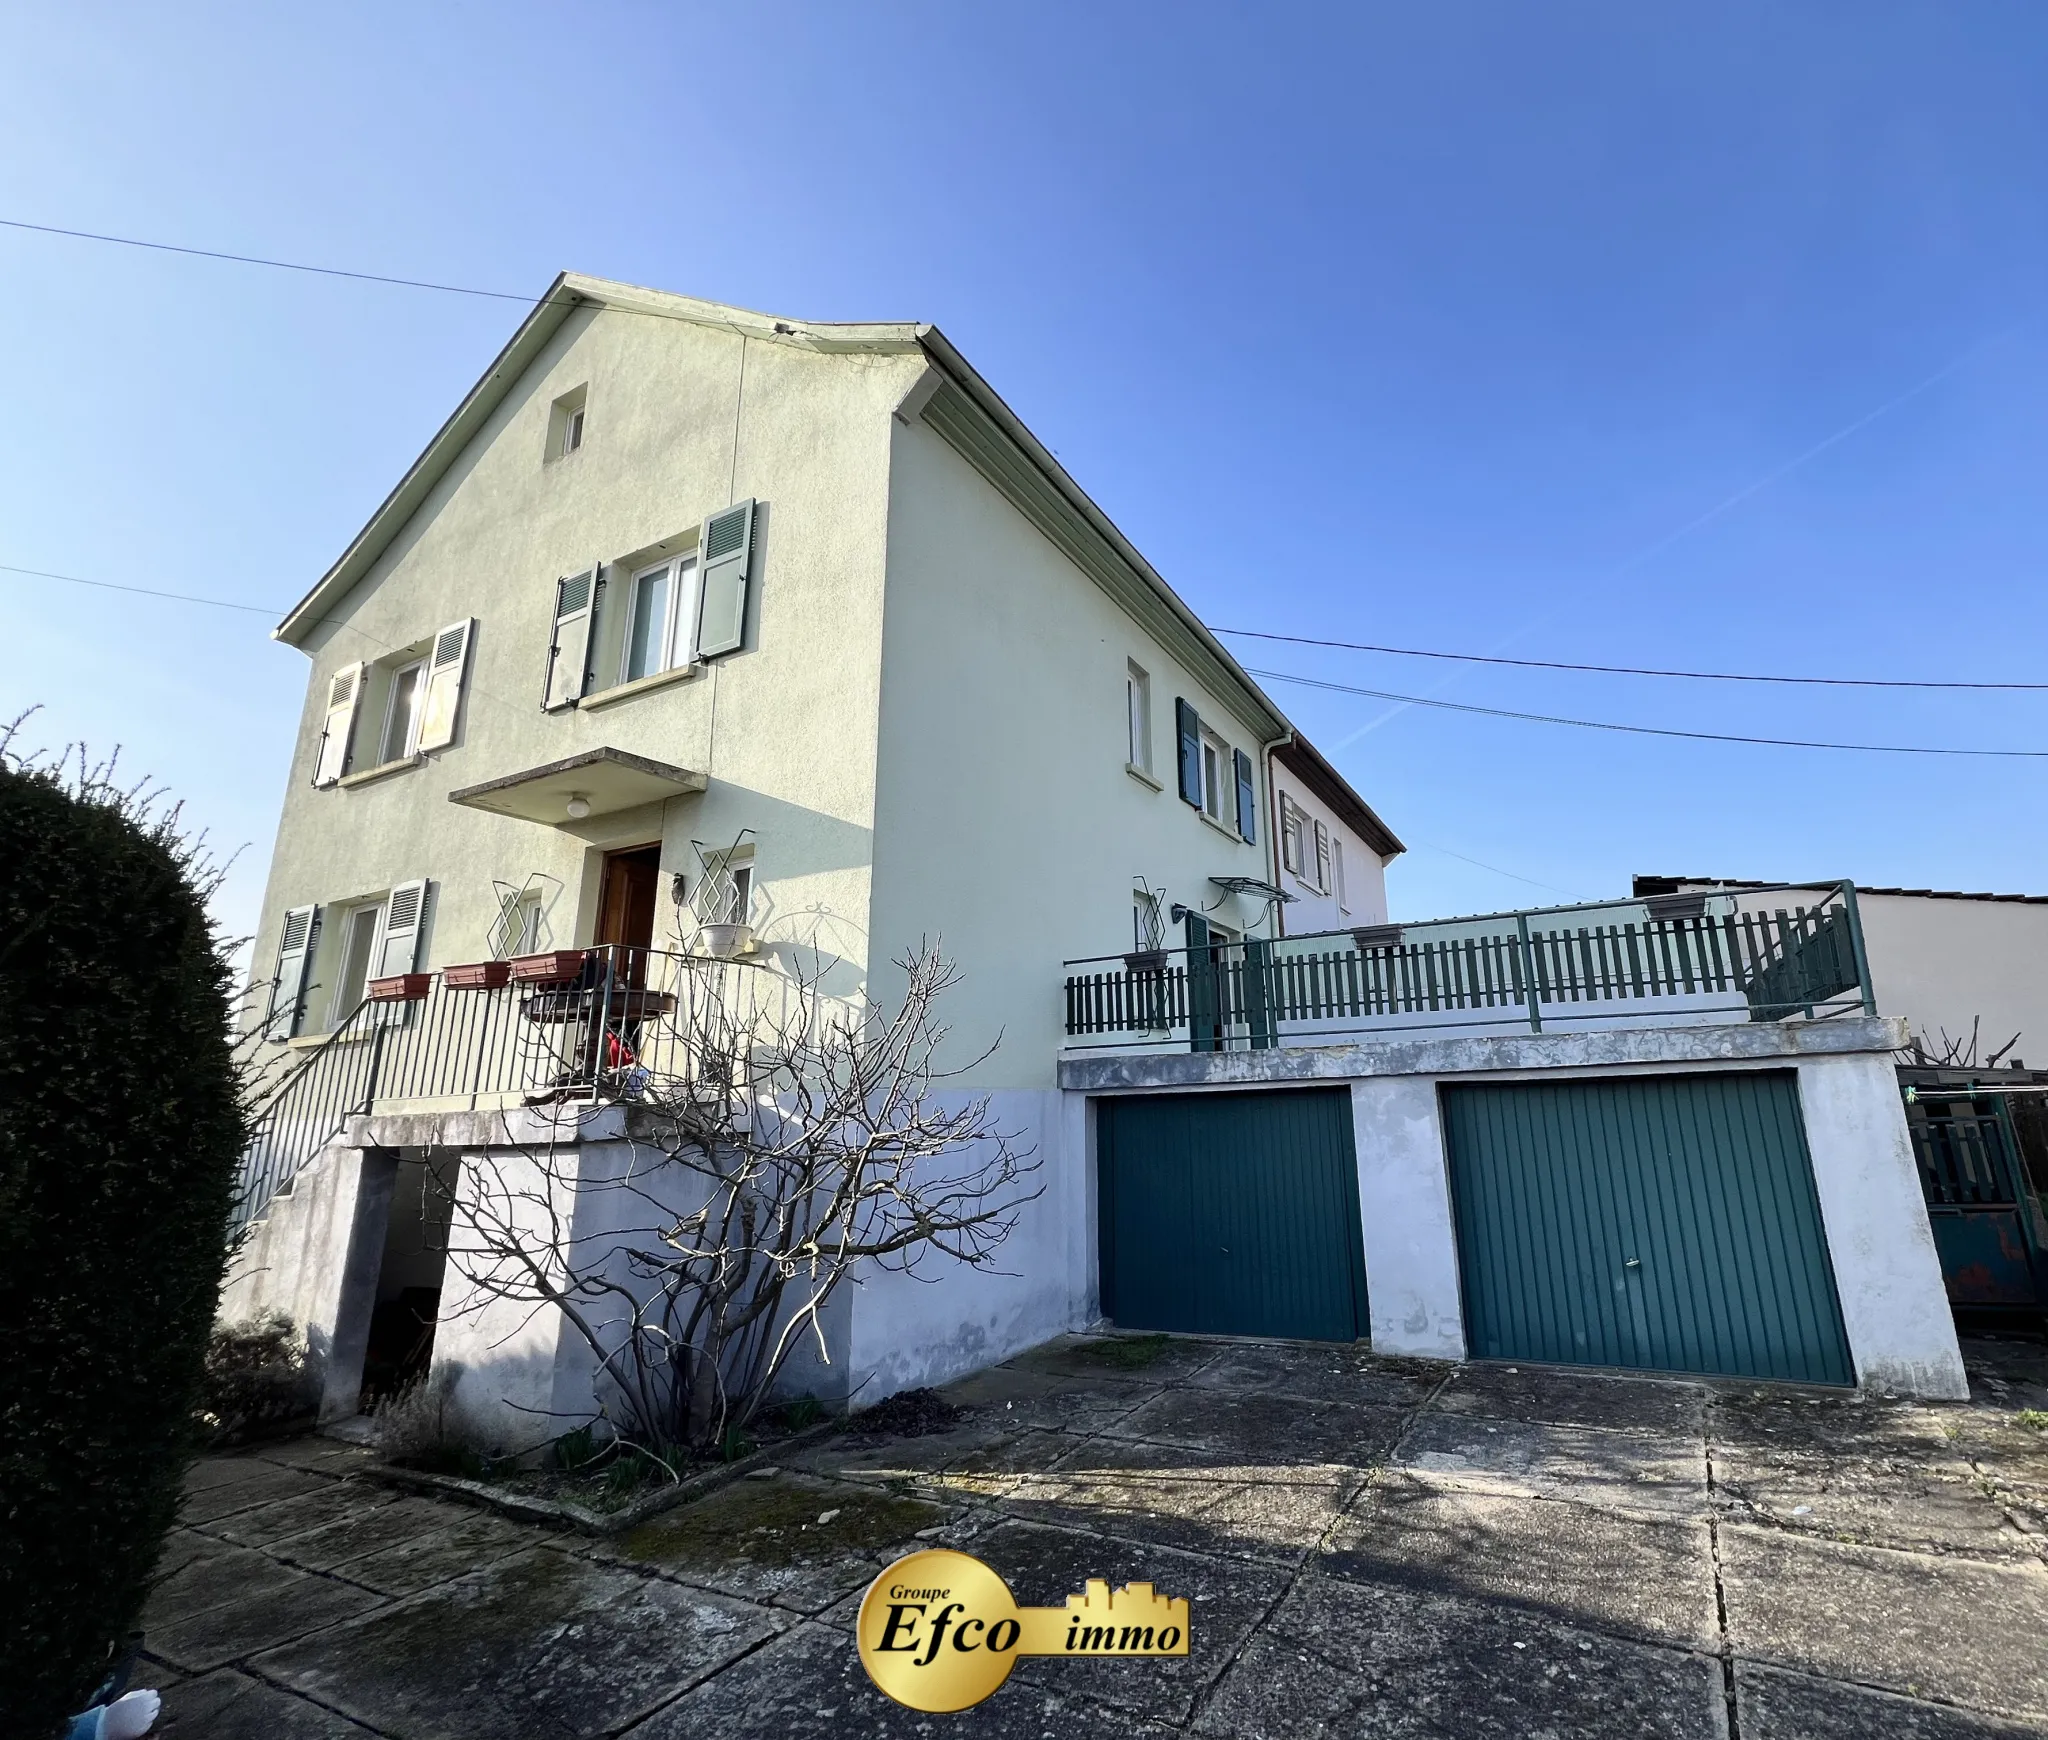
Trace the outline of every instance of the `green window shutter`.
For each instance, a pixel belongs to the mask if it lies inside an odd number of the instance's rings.
[[[363,663],[354,663],[335,673],[330,680],[328,700],[313,778],[315,786],[331,786],[346,773],[354,724],[360,707],[365,669]]]
[[[278,1042],[296,1035],[302,1017],[307,977],[319,928],[319,908],[311,905],[288,910],[284,917],[266,1025],[266,1037]]]
[[[1233,751],[1235,772],[1237,827],[1241,837],[1248,842],[1256,843],[1256,791],[1253,762],[1247,753],[1241,749]]]
[[[416,748],[422,751],[444,748],[452,743],[475,620],[466,619],[444,628],[436,638],[425,680],[425,692]]]
[[[739,649],[744,639],[747,582],[752,552],[755,503],[751,498],[710,516],[703,524],[700,536],[698,623],[694,643],[696,657],[705,658]]]
[[[374,978],[392,977],[416,971],[429,889],[428,881],[418,880],[395,886],[386,906],[380,935],[374,955],[375,969],[370,976]]]
[[[1206,1052],[1222,1050],[1222,1031],[1217,951],[1210,946],[1211,930],[1204,916],[1189,910],[1184,918],[1187,949],[1187,994],[1191,1052]]]
[[[1200,725],[1196,710],[1184,698],[1176,698],[1177,757],[1179,773],[1179,794],[1183,800],[1199,809],[1203,807],[1203,788]]]
[[[600,581],[600,566],[596,565],[579,573],[559,579],[543,704],[545,710],[557,710],[576,704],[586,690],[594,608]]]

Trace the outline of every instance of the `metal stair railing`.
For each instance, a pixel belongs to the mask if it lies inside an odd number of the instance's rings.
[[[264,1217],[276,1196],[286,1190],[297,1174],[345,1129],[348,1118],[368,1111],[375,1097],[388,1027],[381,1006],[365,1000],[260,1101],[243,1159],[231,1230],[238,1233]]]

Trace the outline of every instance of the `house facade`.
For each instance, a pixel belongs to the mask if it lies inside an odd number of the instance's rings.
[[[551,1318],[483,1295],[435,1257],[435,1202],[544,1145],[601,1174],[632,1154],[634,1070],[676,1037],[667,1013],[709,984],[893,1002],[910,955],[934,946],[955,964],[944,1093],[978,1099],[1037,1167],[997,1269],[867,1275],[837,1298],[801,1387],[862,1400],[953,1376],[1102,1318],[1139,1328],[1350,1339],[1448,1358],[1482,1354],[1892,1385],[1945,1395],[1963,1381],[1933,1255],[1896,1094],[1871,1088],[1899,1037],[1860,988],[1853,901],[1816,897],[1773,927],[1739,899],[1389,925],[1383,867],[1402,847],[941,334],[928,326],[804,324],[574,275],[558,280],[367,526],[276,632],[309,657],[308,694],[256,946],[256,1015],[276,1087],[244,1170],[248,1235],[222,1301],[227,1316],[279,1305],[307,1324],[337,1414],[424,1358],[459,1375],[461,1401],[508,1440],[590,1413],[594,1368]],[[1645,1132],[1676,1116],[1721,1191],[1638,1226],[1584,1218],[1673,1161]],[[1505,1257],[1505,1228],[1552,1219],[1559,1274]],[[1601,1138],[1545,1150],[1565,1113]],[[1534,1295],[1564,1301],[1522,1342]],[[1695,1298],[1729,1300],[1710,1334]]]

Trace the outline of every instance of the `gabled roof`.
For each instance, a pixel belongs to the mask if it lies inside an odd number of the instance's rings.
[[[1297,731],[1291,741],[1274,750],[1274,759],[1289,770],[1305,788],[1326,804],[1334,815],[1386,861],[1404,852],[1406,847],[1313,745]]]
[[[1218,695],[1262,743],[1284,742],[1294,734],[1284,714],[944,335],[926,323],[810,323],[568,272],[558,276],[483,375],[340,557],[274,630],[274,638],[298,646],[338,601],[365,576],[563,325],[578,310],[592,306],[722,328],[755,340],[822,352],[921,353],[941,380],[918,414]],[[1372,813],[1318,755],[1313,760],[1364,816]]]

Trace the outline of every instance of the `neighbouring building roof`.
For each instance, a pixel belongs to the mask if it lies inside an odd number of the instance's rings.
[[[1274,749],[1274,759],[1289,770],[1302,786],[1329,807],[1333,814],[1371,847],[1385,861],[1404,852],[1406,847],[1311,743],[1297,732],[1292,740]]]
[[[1666,877],[1638,875],[1633,878],[1632,892],[1636,897],[1708,889],[1754,889],[1805,885],[1741,879],[1698,877]],[[1948,900],[1998,902],[2048,905],[2048,896],[2036,895],[1873,886],[1856,883],[1857,894]]]

